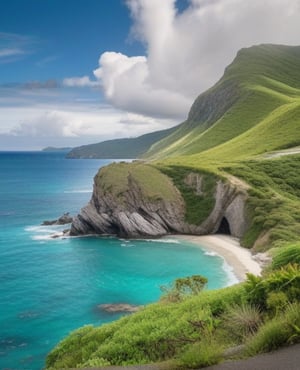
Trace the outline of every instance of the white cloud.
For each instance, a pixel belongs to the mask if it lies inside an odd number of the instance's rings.
[[[99,81],[91,81],[89,77],[88,76],[85,76],[81,77],[77,77],[65,78],[63,81],[63,85],[67,87],[94,87],[99,86]]]
[[[0,106],[0,150],[9,147],[15,147],[20,146],[20,139],[22,143],[21,148],[32,147],[31,143],[35,142],[35,148],[50,145],[75,146],[102,141],[115,138],[128,137],[135,137],[154,130],[159,130],[170,127],[175,123],[171,120],[158,120],[140,115],[124,112],[116,109],[108,105],[100,105],[89,101],[69,103],[63,102],[59,104],[55,103],[28,105],[20,104],[18,98],[14,105],[12,97],[10,106]]]
[[[298,0],[191,0],[188,8],[180,13],[176,10],[176,0],[126,0],[133,19],[132,34],[144,43],[147,51],[147,56],[130,57],[120,53],[108,52],[101,55],[99,61],[99,68],[95,70],[94,74],[103,87],[106,98],[115,106],[128,111],[155,117],[165,117],[183,119],[187,114],[189,107],[198,94],[208,88],[222,76],[225,66],[231,62],[239,49],[262,43],[300,44],[300,4]]]

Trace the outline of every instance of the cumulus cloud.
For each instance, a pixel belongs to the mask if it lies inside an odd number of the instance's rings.
[[[115,106],[127,111],[154,117],[185,118],[190,106],[197,95],[208,88],[222,76],[225,66],[231,62],[239,49],[261,43],[300,44],[300,4],[298,0],[190,0],[188,8],[181,12],[176,9],[176,0],[126,0],[133,20],[132,35],[144,43],[147,55],[130,57],[116,52],[105,52],[100,56],[99,67],[93,73],[103,88],[106,98]]]

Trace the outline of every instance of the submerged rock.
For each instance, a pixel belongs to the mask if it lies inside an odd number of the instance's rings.
[[[65,212],[62,216],[55,220],[47,220],[42,223],[42,226],[61,225],[63,225],[72,223],[73,219],[74,218],[70,216],[68,212],[66,214]]]
[[[125,303],[114,303],[110,304],[102,304],[97,306],[97,308],[103,311],[109,312],[111,313],[126,312],[133,313],[139,311],[144,306],[137,305],[133,305]]]

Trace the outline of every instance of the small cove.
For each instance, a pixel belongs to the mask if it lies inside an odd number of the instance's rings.
[[[145,304],[156,301],[160,295],[160,286],[169,283],[178,277],[201,273],[208,278],[210,289],[228,285],[233,277],[222,259],[192,244],[172,238],[149,240],[124,240],[110,237],[106,238],[95,237],[50,239],[50,234],[62,228],[39,226],[43,220],[56,218],[67,211],[75,215],[88,201],[91,195],[93,178],[98,168],[110,162],[98,160],[65,160],[62,153],[46,153],[0,153],[1,176],[0,185],[0,309],[1,313],[0,354],[0,368],[21,369],[42,369],[47,352],[60,340],[72,330],[86,324],[99,324],[115,320],[121,314],[102,312],[96,306],[100,304],[113,303]]]

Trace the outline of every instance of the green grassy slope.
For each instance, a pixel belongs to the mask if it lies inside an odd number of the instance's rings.
[[[300,47],[295,47],[268,45],[261,45],[241,50],[231,65],[227,67],[221,80],[212,88],[197,98],[190,111],[187,121],[182,124],[170,135],[152,146],[145,156],[149,158],[160,159],[172,156],[179,156],[197,154],[216,147],[233,139],[240,143],[240,147],[248,146],[243,151],[243,156],[262,153],[262,152],[300,144],[299,118],[298,106],[300,102]],[[270,131],[274,132],[270,143],[263,143]],[[227,156],[234,158],[237,144],[233,143],[235,145]],[[220,147],[220,152],[227,151],[230,145],[226,147]],[[252,131],[257,125],[261,125],[256,131]],[[278,134],[281,138],[275,139]],[[256,145],[258,138],[260,143]],[[207,155],[211,157],[212,152]],[[287,136],[284,131],[288,131]]]

